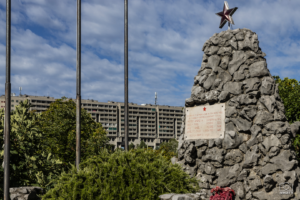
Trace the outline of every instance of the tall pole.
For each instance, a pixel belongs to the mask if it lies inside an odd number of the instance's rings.
[[[5,128],[4,133],[5,131],[5,136],[4,141],[5,139],[4,154],[4,200],[10,200],[9,193],[10,182],[9,177],[10,173],[9,169],[10,157],[10,121],[11,99],[11,86],[10,79],[11,71],[10,73],[11,63],[11,0],[6,0],[6,74],[5,95]]]
[[[77,54],[76,73],[76,164],[77,170],[79,170],[80,158],[80,150],[81,152],[80,144],[81,124],[81,118],[80,120],[81,112],[81,0],[77,0]]]
[[[128,113],[128,0],[124,0],[124,26],[125,24],[124,31],[124,86],[125,84],[124,93],[125,99],[124,106],[125,110],[124,114],[125,120],[124,119],[125,125],[124,123],[125,131],[125,151],[128,151],[128,116],[129,118]]]

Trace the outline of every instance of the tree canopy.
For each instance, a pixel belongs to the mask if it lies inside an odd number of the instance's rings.
[[[285,109],[285,114],[289,123],[292,123],[296,121],[300,121],[300,82],[295,79],[284,78],[283,80],[278,76],[274,76],[275,81],[279,84],[278,88],[280,96],[283,101]]]
[[[65,167],[69,162],[73,164],[75,163],[76,155],[76,103],[71,100],[67,100],[64,96],[62,99],[58,99],[54,102],[50,104],[49,110],[44,111],[39,119],[39,128],[44,134],[47,139],[45,141],[48,151],[53,153],[58,159],[62,161]],[[106,136],[106,132],[100,123],[95,122],[87,111],[82,108],[81,111],[81,160],[85,160],[87,158],[92,155],[97,155],[101,148],[107,147],[107,144],[109,140]]]

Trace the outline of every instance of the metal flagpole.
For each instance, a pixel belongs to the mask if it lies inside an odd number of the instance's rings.
[[[5,139],[4,154],[4,200],[10,200],[9,193],[10,182],[9,177],[10,173],[9,169],[10,157],[10,122],[11,100],[11,87],[10,78],[11,72],[10,74],[11,62],[11,0],[6,0],[6,74],[5,95],[5,128],[4,133],[5,131],[5,136],[4,141]]]
[[[76,72],[76,166],[77,170],[79,170],[80,158],[80,150],[81,152],[80,144],[81,124],[81,118],[80,120],[81,112],[81,0],[77,0],[77,53]]]
[[[124,91],[125,100],[124,105],[124,113],[125,121],[124,119],[125,135],[125,151],[128,151],[128,0],[124,0],[124,26],[125,24],[124,31],[124,82],[125,86]]]

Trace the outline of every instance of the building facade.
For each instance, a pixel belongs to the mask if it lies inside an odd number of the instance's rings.
[[[161,142],[165,142],[173,138],[177,139],[180,135],[180,128],[182,123],[183,107],[165,106],[159,105],[143,104],[139,105],[134,103],[129,103],[129,134],[128,136],[129,144],[133,143],[135,146],[140,144],[143,140],[149,147],[156,148]],[[96,122],[100,122],[105,129],[110,140],[109,143],[116,147],[120,147],[124,146],[124,103],[110,101],[106,103],[104,102],[99,102],[95,100],[81,100],[81,107],[87,111]],[[28,99],[32,106],[29,110],[36,110],[36,112],[42,112],[49,108],[50,104],[56,100],[56,99],[52,97],[34,96],[24,94],[19,96],[11,95],[11,110],[14,110],[17,105],[22,101]],[[5,108],[5,95],[0,96],[0,107]]]

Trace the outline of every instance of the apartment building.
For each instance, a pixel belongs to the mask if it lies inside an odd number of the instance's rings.
[[[136,145],[140,144],[142,140],[150,147],[156,148],[162,142],[168,141],[172,138],[178,138],[180,135],[180,129],[182,121],[183,107],[179,107],[159,105],[143,104],[139,105],[134,103],[129,103],[129,144],[132,143]],[[124,103],[111,101],[105,102],[99,102],[95,100],[81,100],[81,107],[87,111],[96,122],[100,122],[105,129],[110,140],[110,144],[115,145],[115,147],[120,147],[124,146]],[[13,111],[20,101],[28,99],[32,105],[31,110],[36,110],[37,112],[41,112],[49,108],[51,102],[57,100],[52,97],[48,97],[24,95],[16,96],[12,95],[11,98],[11,108]],[[5,95],[0,96],[0,107],[5,108]]]

